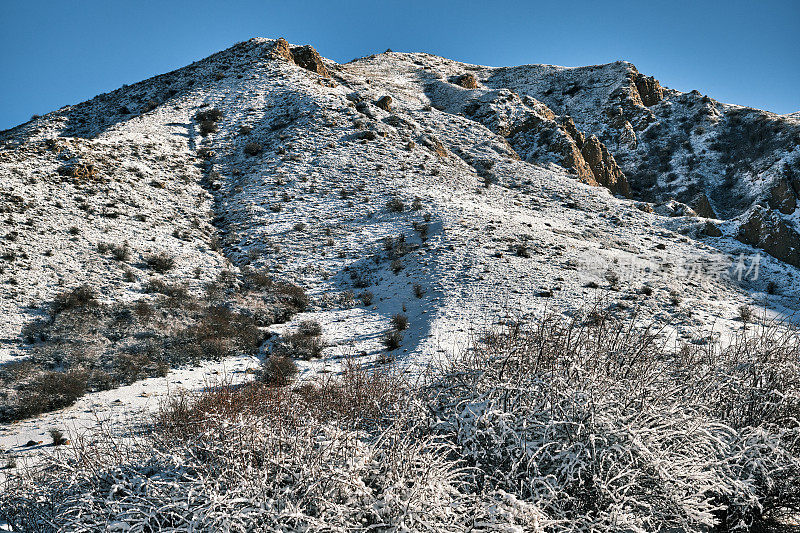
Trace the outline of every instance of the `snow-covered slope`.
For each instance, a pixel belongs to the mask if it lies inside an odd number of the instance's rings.
[[[389,52],[340,65],[318,57],[311,47],[291,47],[283,40],[252,39],[187,67],[56,111],[0,134],[0,199],[3,211],[0,305],[3,360],[21,360],[31,348],[19,334],[60,291],[87,282],[108,301],[137,300],[151,277],[183,282],[196,295],[225,268],[255,268],[304,287],[312,297],[311,307],[291,323],[271,327],[280,334],[306,318],[320,321],[326,343],[323,360],[300,364],[311,371],[349,354],[384,359],[383,337],[394,314],[405,313],[411,323],[394,355],[403,363],[424,362],[462,346],[472,334],[497,320],[530,317],[553,307],[567,314],[606,298],[618,313],[633,313],[673,324],[677,333],[740,328],[738,307],[767,304],[770,313],[796,310],[795,267],[767,256],[753,269],[756,250],[736,239],[740,220],[784,172],[797,167],[798,120],[720,104],[699,95],[663,90],[625,62],[575,69],[537,65],[492,70],[428,55]],[[733,141],[735,116],[765,125],[758,154],[749,159],[747,142],[711,155],[711,143]],[[723,202],[723,158],[751,162],[752,172],[732,174],[746,198]],[[685,203],[691,187],[707,192],[715,224],[670,200],[672,196]],[[143,259],[160,251],[175,255],[177,266],[161,276],[150,271]],[[101,244],[128,245],[130,258],[118,262]],[[654,166],[649,158],[656,149],[669,164]],[[795,219],[783,213],[790,235]],[[649,136],[656,127],[665,129],[665,136]],[[748,270],[734,270],[740,258]],[[748,243],[762,245],[760,234]]]

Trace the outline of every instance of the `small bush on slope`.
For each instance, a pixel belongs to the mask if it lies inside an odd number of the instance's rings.
[[[20,529],[56,528],[90,530],[117,522],[135,529],[309,531],[657,531],[749,531],[783,514],[800,512],[800,442],[797,425],[800,342],[795,332],[776,329],[743,332],[727,349],[711,344],[667,351],[653,332],[601,315],[588,323],[553,316],[531,327],[516,326],[493,332],[419,389],[405,385],[392,374],[351,368],[340,378],[290,389],[259,384],[212,389],[193,398],[179,397],[162,412],[152,431],[126,449],[111,437],[107,453],[79,445],[75,456],[10,478],[0,496],[0,513]]]

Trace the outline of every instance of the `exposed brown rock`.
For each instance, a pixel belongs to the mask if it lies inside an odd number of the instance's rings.
[[[606,147],[600,142],[596,136],[592,135],[582,144],[581,153],[591,169],[597,182],[611,190],[613,193],[625,196],[630,196],[631,192],[627,179]]]
[[[478,87],[477,80],[474,75],[470,73],[467,73],[457,77],[453,80],[455,84],[468,89],[475,89]]]
[[[443,157],[447,157],[448,153],[447,149],[444,146],[434,135],[426,134],[421,136],[419,140],[422,145],[430,149],[435,152],[438,156]]]
[[[663,99],[663,89],[655,78],[651,76],[646,76],[637,72],[634,76],[634,83],[643,105],[648,107],[656,104]]]
[[[797,199],[794,191],[792,187],[786,179],[780,178],[775,184],[770,191],[768,201],[770,207],[788,215],[794,213],[797,206]]]
[[[564,143],[563,150],[563,166],[574,171],[577,175],[579,180],[583,183],[594,186],[602,185],[597,181],[591,168],[584,158],[575,142],[570,138],[570,142]]]
[[[564,128],[566,132],[570,135],[577,145],[578,148],[581,149],[585,141],[585,136],[582,132],[578,130],[574,123],[573,119],[569,115],[565,116],[559,117],[559,122]]]
[[[757,206],[744,224],[741,225],[736,238],[743,243],[760,248],[772,256],[793,266],[800,267],[800,235],[777,213],[761,206]]]
[[[391,106],[392,104],[392,100],[391,96],[385,95],[375,102],[376,106],[386,111],[391,112],[392,110]]]
[[[694,211],[700,216],[706,218],[718,218],[712,207],[708,198],[705,193],[701,192],[689,204]]]
[[[290,62],[294,63],[294,59],[291,52],[289,44],[284,38],[279,38],[275,43],[270,52],[271,56],[284,59]]]
[[[295,63],[301,67],[325,77],[329,77],[330,74],[324,64],[321,57],[315,49],[309,45],[305,45],[303,46],[295,47],[291,48],[291,55]]]

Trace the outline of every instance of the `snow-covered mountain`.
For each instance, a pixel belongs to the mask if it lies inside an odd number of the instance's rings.
[[[800,122],[795,115],[780,115],[718,102],[697,92],[683,93],[665,88],[627,62],[576,68],[536,65],[493,69],[419,53],[387,52],[341,64],[322,58],[311,46],[291,46],[283,40],[251,39],[186,67],[35,118],[0,135],[0,205],[3,212],[0,245],[0,361],[23,362],[42,341],[37,329],[55,297],[85,283],[105,302],[152,301],[155,284],[178,284],[196,296],[223,272],[259,271],[308,290],[311,304],[288,324],[271,323],[269,331],[284,335],[303,319],[320,321],[326,346],[321,359],[302,364],[310,372],[351,353],[379,359],[385,355],[382,337],[395,313],[405,313],[411,324],[393,354],[404,363],[424,362],[462,346],[475,331],[507,317],[526,318],[554,308],[567,315],[604,297],[615,301],[613,309],[675,324],[675,333],[739,329],[741,305],[767,306],[768,313],[790,313],[797,309],[796,281],[800,240],[796,210],[800,184]],[[159,269],[152,259],[161,255],[175,262]],[[113,348],[113,340],[98,344],[99,353]]]

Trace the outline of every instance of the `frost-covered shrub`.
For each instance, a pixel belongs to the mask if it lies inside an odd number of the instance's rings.
[[[600,321],[551,315],[532,325],[513,324],[491,332],[417,388],[390,372],[368,371],[347,360],[343,374],[294,387],[278,387],[256,382],[235,387],[212,387],[194,395],[172,397],[151,425],[136,425],[120,436],[104,430],[59,455],[43,457],[43,464],[8,475],[0,492],[0,516],[16,530],[101,530],[112,524],[121,530],[332,531],[529,531],[533,532],[678,531],[759,531],[773,521],[800,513],[800,343],[796,330],[754,325],[725,347],[709,342],[674,348],[636,319],[616,320],[605,313]]]
[[[402,313],[398,313],[393,315],[391,321],[392,327],[397,331],[402,331],[407,329],[409,325],[409,321],[407,315]]]
[[[39,374],[19,391],[18,396],[17,408],[13,418],[27,418],[45,412],[69,406],[85,393],[90,373],[83,369],[77,369],[65,372],[49,371]]]
[[[385,333],[383,337],[383,343],[387,350],[392,351],[397,349],[401,346],[403,337],[402,333],[396,329],[394,329]]]
[[[271,385],[282,386],[289,384],[294,378],[298,372],[297,366],[292,359],[285,357],[273,356],[267,358],[263,361],[260,369],[258,375],[260,381]]]
[[[374,298],[374,294],[370,291],[365,290],[365,291],[360,292],[358,297],[364,306],[369,306],[373,304]]]
[[[96,291],[86,283],[72,290],[61,293],[55,297],[52,307],[53,313],[58,313],[71,310],[82,310],[97,307],[99,304]]]
[[[399,213],[405,211],[405,205],[403,201],[398,197],[392,197],[386,204],[386,208],[391,212]]]
[[[546,519],[564,521],[552,530],[591,531],[695,531],[712,528],[747,531],[788,511],[800,511],[800,497],[794,487],[800,484],[800,348],[797,334],[768,330],[744,334],[725,349],[712,342],[671,351],[650,330],[637,328],[635,321],[567,321],[556,315],[532,327],[513,326],[490,335],[430,388],[438,431],[449,435],[456,454],[474,470],[481,487],[510,492],[523,501],[535,503]]]
[[[165,273],[175,267],[175,257],[165,252],[159,252],[145,256],[145,262],[150,268],[159,273]]]
[[[302,321],[296,332],[283,336],[273,344],[273,354],[280,357],[293,358],[298,358],[306,360],[320,357],[324,347],[324,343],[321,337],[322,333],[321,325],[315,321]]]

